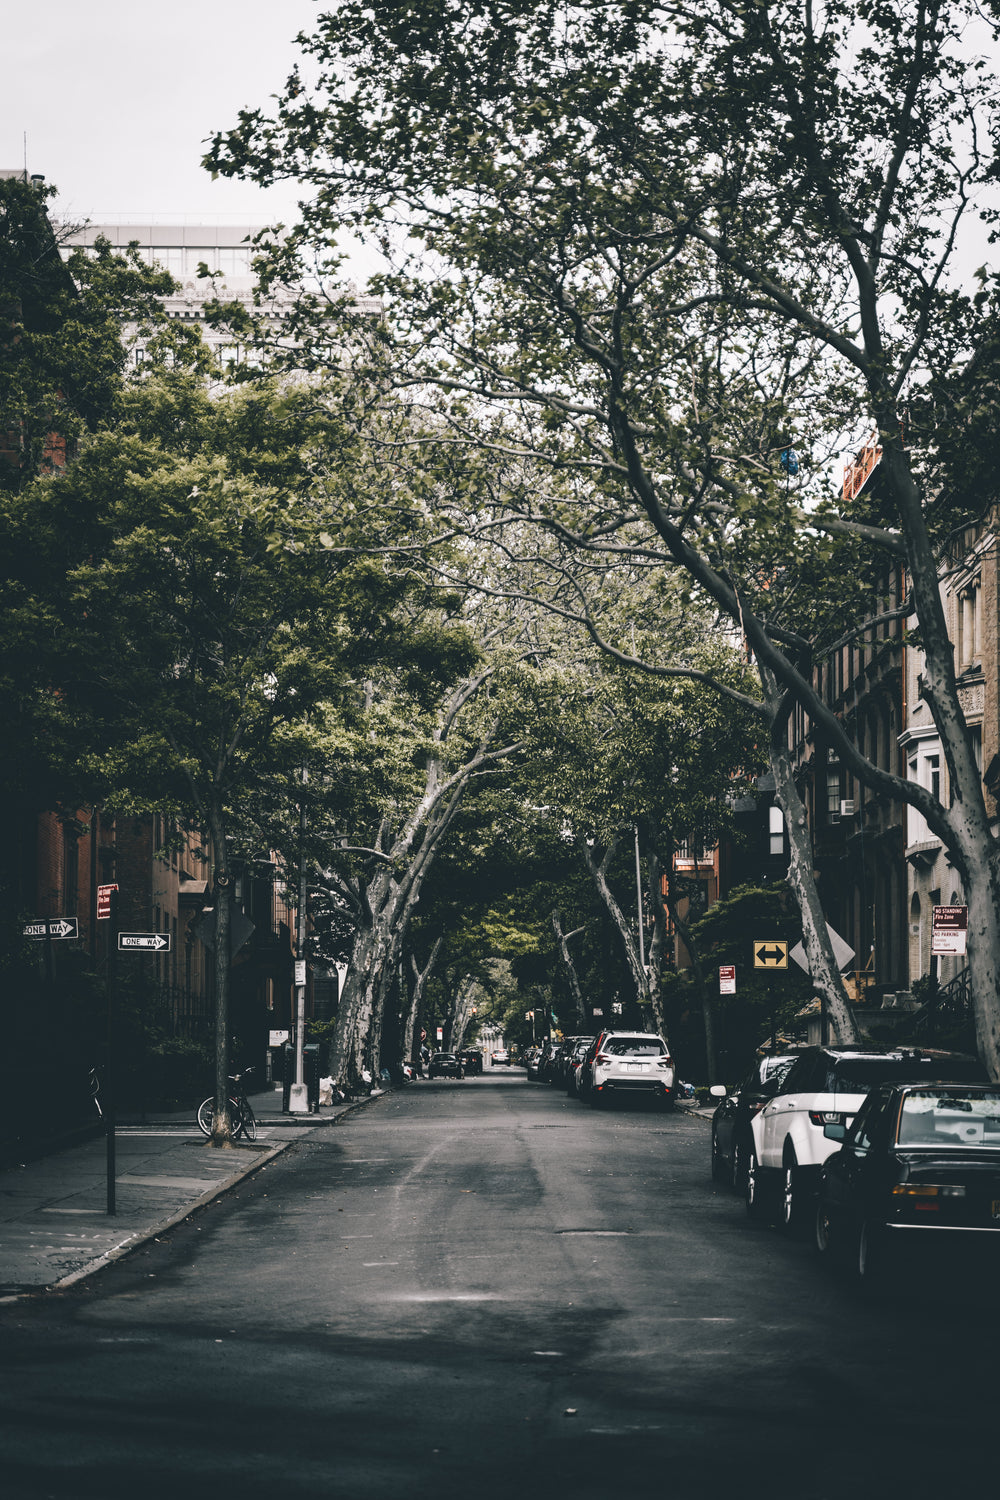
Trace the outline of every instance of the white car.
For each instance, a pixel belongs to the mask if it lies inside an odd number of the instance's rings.
[[[669,1108],[673,1107],[676,1096],[676,1073],[668,1048],[658,1035],[647,1033],[603,1031],[592,1047],[579,1071],[580,1096],[585,1097],[592,1107],[599,1107],[614,1097],[639,1095],[656,1098]]]
[[[491,1066],[501,1064],[510,1065],[510,1055],[507,1050],[501,1049],[493,1052],[491,1056]]]
[[[967,1054],[863,1044],[805,1048],[782,1079],[778,1092],[751,1120],[753,1143],[747,1170],[746,1199],[748,1213],[755,1218],[778,1218],[788,1228],[793,1227],[815,1200],[823,1163],[841,1144],[824,1135],[824,1126],[834,1124],[850,1125],[870,1090],[885,1082],[990,1082],[979,1060]]]

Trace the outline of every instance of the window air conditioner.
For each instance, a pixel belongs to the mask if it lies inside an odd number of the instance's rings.
[[[854,816],[854,799],[841,799],[840,804],[840,816],[843,818],[849,818]]]

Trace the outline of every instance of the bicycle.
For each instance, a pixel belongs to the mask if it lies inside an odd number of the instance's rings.
[[[235,1140],[242,1136],[249,1142],[255,1141],[257,1134],[257,1121],[242,1081],[252,1074],[253,1068],[246,1068],[242,1072],[229,1076],[230,1087],[228,1098],[232,1136]],[[216,1096],[211,1095],[202,1102],[197,1112],[197,1124],[204,1135],[211,1136]]]

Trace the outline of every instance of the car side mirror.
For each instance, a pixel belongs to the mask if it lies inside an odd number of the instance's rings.
[[[824,1137],[836,1141],[842,1141],[846,1138],[847,1128],[843,1123],[830,1123],[824,1125],[823,1130]]]
[[[725,1098],[727,1094],[727,1090],[726,1086],[719,1084],[715,1084],[710,1087],[709,1092],[712,1097],[719,1098]]]

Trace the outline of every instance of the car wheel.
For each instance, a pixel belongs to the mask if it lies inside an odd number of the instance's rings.
[[[744,1190],[746,1168],[745,1164],[746,1152],[745,1145],[734,1137],[731,1149],[729,1177],[730,1187],[735,1191],[739,1192]]]
[[[783,1171],[781,1210],[781,1224],[786,1233],[794,1233],[798,1227],[801,1217],[802,1195],[801,1180],[795,1155],[793,1151],[785,1160]]]
[[[748,1154],[745,1193],[745,1201],[748,1217],[753,1221],[759,1223],[769,1222],[770,1216],[767,1203],[764,1181],[755,1151],[751,1149]]]
[[[829,1260],[832,1259],[832,1253],[834,1246],[834,1239],[831,1229],[831,1220],[828,1207],[821,1199],[816,1208],[814,1230],[815,1244],[818,1252]]]
[[[858,1279],[862,1284],[874,1288],[881,1284],[884,1277],[886,1258],[885,1235],[881,1226],[868,1219],[862,1221],[858,1235],[856,1261],[856,1270]]]
[[[711,1171],[713,1181],[724,1182],[727,1178],[727,1167],[720,1154],[717,1134],[713,1126],[711,1141]]]

